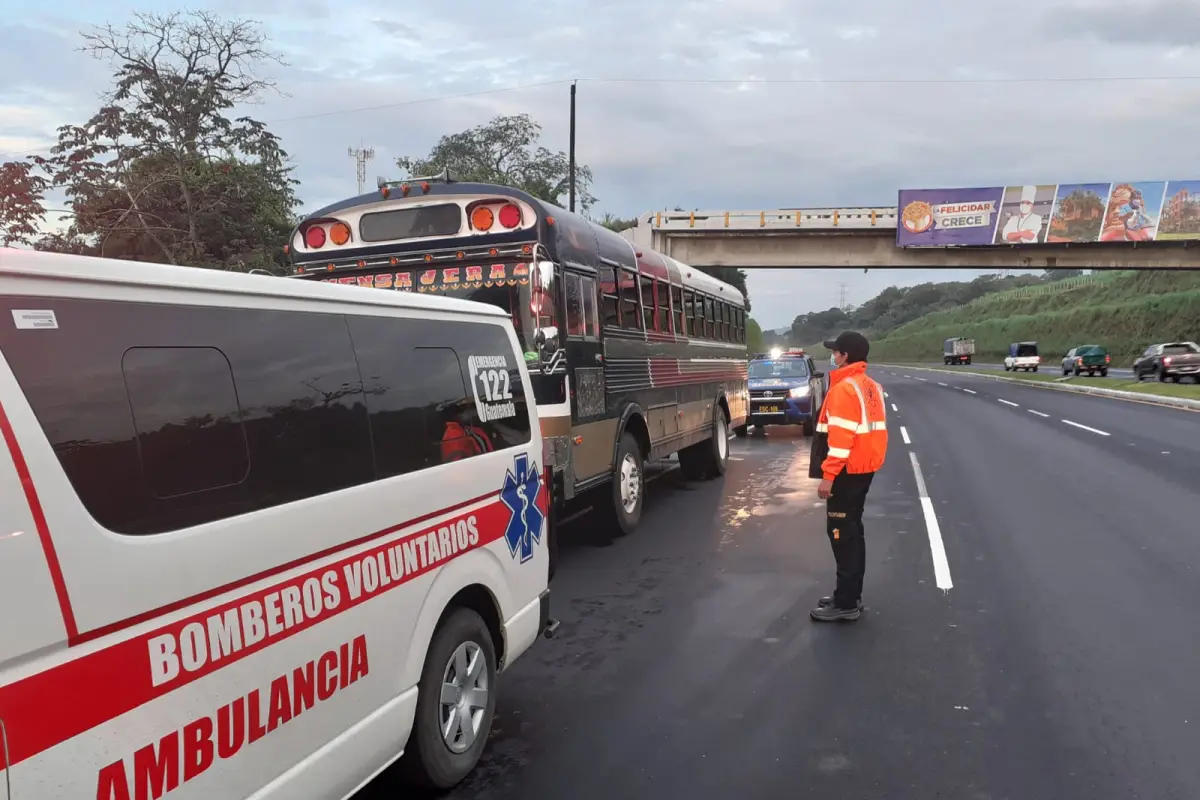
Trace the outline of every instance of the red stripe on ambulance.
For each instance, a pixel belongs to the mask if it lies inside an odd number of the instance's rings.
[[[467,551],[484,547],[502,538],[512,512],[498,498],[482,508],[461,512],[447,520],[418,532],[377,544],[362,552],[204,610],[151,631],[50,668],[0,688],[0,704],[7,729],[10,767],[136,708],[435,569]],[[539,506],[547,501],[539,495]]]

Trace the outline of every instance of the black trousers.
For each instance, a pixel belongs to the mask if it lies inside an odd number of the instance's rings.
[[[863,514],[867,495],[875,473],[851,474],[844,471],[834,479],[831,496],[827,499],[827,529],[836,563],[837,584],[833,597],[836,607],[847,609],[854,608],[861,598],[866,566],[865,541],[863,521]]]

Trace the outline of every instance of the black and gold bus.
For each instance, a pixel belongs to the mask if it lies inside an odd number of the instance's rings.
[[[599,224],[510,187],[457,181],[447,175],[380,184],[378,191],[344,200],[308,215],[294,230],[288,250],[295,277],[380,289],[436,293],[492,304],[509,311],[523,348],[546,449],[546,465],[553,468],[555,504],[610,483],[610,508],[621,533],[633,531],[641,516],[645,491],[644,463],[677,453],[685,478],[697,480],[722,476],[726,468],[730,430],[744,431],[748,409],[745,298],[738,289],[666,256],[637,246]]]

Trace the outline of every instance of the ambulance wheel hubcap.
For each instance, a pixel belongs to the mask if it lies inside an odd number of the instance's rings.
[[[626,514],[631,513],[635,510],[640,499],[641,490],[640,479],[640,469],[634,454],[626,454],[622,460],[619,479],[622,506]]]
[[[463,753],[474,745],[484,720],[488,701],[488,678],[486,657],[479,645],[470,640],[458,646],[445,668],[440,696],[440,727],[445,744],[453,753]]]

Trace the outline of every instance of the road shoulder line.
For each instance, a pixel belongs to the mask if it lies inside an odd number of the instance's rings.
[[[929,495],[916,453],[909,452],[927,532],[933,562],[936,585],[945,592],[954,587],[941,533],[932,500]]]

